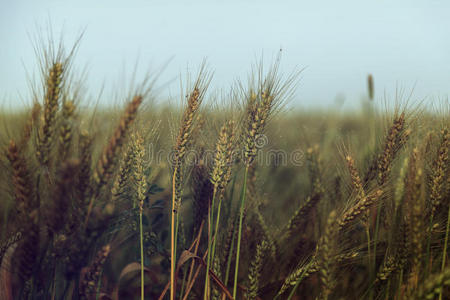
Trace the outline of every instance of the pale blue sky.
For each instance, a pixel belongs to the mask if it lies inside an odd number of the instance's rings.
[[[348,105],[358,105],[360,96],[365,93],[367,73],[373,73],[375,80],[376,96],[381,97],[384,92],[393,96],[396,86],[408,89],[415,87],[415,98],[430,96],[447,96],[450,91],[450,1],[398,1],[264,1],[181,1],[131,0],[127,1],[99,0],[94,1],[18,0],[0,0],[0,106],[9,106],[26,85],[24,64],[31,70],[37,61],[29,38],[37,33],[36,25],[44,26],[50,18],[56,35],[64,27],[65,38],[70,44],[83,28],[87,29],[75,61],[80,66],[88,65],[88,84],[90,93],[95,95],[104,81],[107,89],[114,88],[125,66],[129,76],[139,56],[139,70],[144,71],[148,65],[159,66],[173,58],[158,82],[162,84],[185,73],[187,66],[194,68],[206,57],[215,75],[213,81],[213,88],[228,88],[237,77],[244,78],[252,65],[263,54],[269,60],[281,47],[283,51],[283,71],[287,72],[296,67],[304,69],[294,103],[304,107],[317,106],[323,107],[332,104],[337,94],[345,94]],[[176,95],[179,91],[179,83],[177,79],[164,90]]]

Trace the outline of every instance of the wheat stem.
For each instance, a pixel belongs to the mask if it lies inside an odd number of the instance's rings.
[[[235,224],[233,224],[233,229],[231,243],[229,253],[227,260],[227,264],[224,284],[227,285],[228,283],[231,267],[232,258],[234,249],[235,240],[237,231],[235,229]],[[234,223],[235,223],[234,219],[233,222]]]
[[[211,264],[211,262],[213,258],[213,254],[211,251],[213,240],[215,241],[217,232],[216,230],[213,234],[212,230],[211,225],[213,222],[213,212],[215,201],[217,190],[217,185],[216,185],[213,192],[212,201],[208,211],[208,249],[207,260],[206,277],[205,281],[204,298],[205,300],[209,299],[209,289],[210,291],[209,282],[209,272]]]
[[[444,248],[443,252],[441,268],[441,272],[444,272],[445,268],[447,252],[448,242],[450,227],[450,205],[449,208],[447,218],[446,231],[444,244]],[[442,298],[442,291],[440,291],[439,295],[439,299],[441,300]]]
[[[223,198],[221,197],[220,197],[218,205],[216,221],[215,228],[214,233],[215,231],[214,240],[213,238],[212,255],[213,260],[215,256],[215,254],[216,242],[218,238],[218,231],[220,218],[221,212],[221,206]]]
[[[239,220],[237,245],[236,256],[235,270],[234,279],[233,292],[233,296],[234,300],[236,298],[237,288],[237,284],[239,267],[240,251],[242,232],[242,227],[244,211],[245,199],[246,199],[247,179],[248,175],[249,165],[247,164],[245,168],[243,185],[242,190],[242,195],[241,199]]]
[[[144,289],[145,285],[144,270],[144,247],[143,242],[144,238],[143,237],[143,216],[142,211],[141,209],[139,214],[140,230],[140,248],[141,268],[141,293],[141,300],[144,300]]]
[[[171,268],[170,277],[171,275],[170,282],[170,299],[173,300],[175,299],[175,271],[176,251],[176,237],[175,224],[175,220],[178,220],[178,217],[176,209],[176,178],[178,170],[177,167],[175,167],[172,180],[172,199],[171,222]]]

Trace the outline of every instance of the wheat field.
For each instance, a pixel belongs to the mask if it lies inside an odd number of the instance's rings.
[[[369,75],[367,97],[362,99],[363,109],[357,111],[285,111],[284,106],[293,96],[299,81],[299,73],[281,74],[278,57],[267,70],[258,65],[252,69],[248,78],[237,83],[223,98],[211,105],[209,86],[213,78],[209,65],[202,65],[186,84],[180,107],[153,104],[155,81],[152,76],[145,78],[123,100],[123,108],[107,109],[84,105],[83,95],[74,80],[73,50],[44,45],[40,62],[42,74],[28,106],[16,111],[0,111],[0,267],[0,299],[375,299],[449,299],[450,267],[448,260],[448,240],[450,228],[449,99],[440,102],[437,109],[430,109],[400,91],[384,104],[374,96],[374,78]]]

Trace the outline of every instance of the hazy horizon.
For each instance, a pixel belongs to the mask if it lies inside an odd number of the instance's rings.
[[[173,2],[155,1],[54,1],[3,1],[0,17],[0,81],[0,107],[15,107],[23,104],[29,91],[26,79],[26,70],[31,73],[36,71],[37,61],[32,42],[41,27],[44,32],[50,19],[55,38],[62,32],[68,48],[81,32],[85,32],[75,59],[75,70],[79,72],[86,66],[88,71],[85,84],[89,94],[96,96],[104,82],[105,88],[103,104],[108,102],[121,77],[130,82],[136,61],[139,74],[159,70],[166,62],[170,61],[157,82],[161,98],[168,96],[176,97],[180,93],[179,76],[183,79],[188,68],[194,72],[205,58],[214,74],[211,90],[227,90],[237,78],[245,80],[253,64],[263,56],[267,64],[282,49],[282,73],[288,73],[295,69],[303,69],[299,86],[292,106],[322,108],[334,104],[336,97],[346,98],[346,106],[358,105],[360,97],[366,94],[366,78],[369,73],[374,74],[376,99],[383,98],[384,92],[389,97],[394,98],[396,88],[404,88],[407,92],[414,88],[413,99],[429,98],[429,103],[447,97],[450,91],[450,20],[446,14],[450,9],[450,3],[443,1],[378,1],[374,3],[364,3],[360,1],[286,2],[262,1],[229,1],[225,3],[215,1]]]

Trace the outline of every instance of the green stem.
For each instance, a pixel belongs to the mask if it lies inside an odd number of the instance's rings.
[[[175,275],[176,253],[176,244],[178,224],[178,215],[176,211],[176,197],[175,195],[176,191],[175,184],[176,176],[179,169],[175,168],[172,179],[172,199],[171,222],[171,259],[170,282],[170,300],[175,300]]]
[[[400,299],[401,299],[402,290],[403,278],[403,266],[400,271],[399,278],[399,280],[397,290],[397,297],[395,298]]]
[[[249,166],[247,165],[245,169],[244,176],[244,180],[242,189],[242,193],[240,209],[239,221],[238,234],[237,246],[236,255],[235,271],[234,278],[233,295],[233,299],[236,299],[237,289],[237,284],[239,267],[240,249],[241,240],[242,234],[242,225],[243,219],[244,209],[246,194],[246,189],[248,172]]]
[[[96,300],[99,300],[100,298],[100,293],[102,282],[103,270],[103,268],[100,272],[101,275],[100,275],[97,285]]]
[[[366,228],[367,243],[368,251],[368,263],[369,273],[372,278],[373,271],[372,270],[372,266],[371,249],[371,245],[370,232],[370,228],[369,223],[370,225],[369,219]],[[371,285],[369,288],[369,299],[372,299],[373,297],[372,290],[373,292]]]
[[[444,272],[445,266],[445,261],[447,257],[448,236],[448,234],[450,227],[450,206],[448,207],[447,222],[447,226],[445,230],[445,236],[444,249],[444,253],[442,256],[442,260],[441,271]]]
[[[51,300],[55,299],[56,295],[56,284],[57,286],[56,281],[57,283],[56,275],[57,271],[56,270],[57,267],[55,266],[53,270],[54,274],[53,275],[52,292]]]
[[[187,265],[184,265],[183,268],[184,269],[183,274],[183,279],[180,293],[181,297],[184,293],[184,291],[186,284],[187,271],[186,268],[187,270]]]
[[[445,268],[447,252],[448,241],[450,225],[450,205],[449,208],[447,217],[447,221],[445,238],[443,254],[441,268],[441,272],[443,272]],[[442,288],[439,295],[439,300],[442,300]]]
[[[209,298],[209,272],[211,264],[212,257],[211,248],[213,232],[211,231],[211,227],[213,216],[212,218],[215,201],[215,199],[217,188],[215,184],[214,188],[212,200],[211,205],[209,208],[208,213],[208,245],[207,264],[206,275],[204,293],[204,298],[205,300]]]
[[[386,294],[385,299],[388,300],[389,298],[390,289],[391,281],[389,277],[387,284],[386,290]]]
[[[231,267],[231,263],[234,249],[234,245],[237,231],[235,229],[236,222],[237,221],[233,220],[233,230],[231,243],[229,253],[227,260],[227,264],[224,282],[225,286],[227,286],[229,278],[229,275]]]
[[[376,277],[376,270],[377,272],[376,263],[377,253],[376,251],[378,239],[380,221],[381,209],[381,204],[378,204],[377,210],[376,223],[375,231],[374,236],[373,257],[374,255],[372,267],[372,271],[370,274],[371,282],[373,282]],[[371,286],[370,295],[370,299],[373,299],[373,290]]]
[[[141,300],[144,300],[144,289],[145,285],[144,270],[144,254],[143,235],[143,221],[142,210],[139,215],[140,229],[140,247],[141,267]]]
[[[212,261],[214,261],[215,256],[215,252],[216,242],[218,238],[218,233],[219,223],[220,219],[221,211],[222,198],[219,199],[217,214],[216,218],[216,222],[214,232],[214,237],[212,247]]]
[[[234,219],[232,225],[233,226],[232,233],[232,238],[229,253],[227,259],[227,264],[225,276],[224,281],[225,286],[227,286],[229,277],[229,274],[231,266],[232,254],[233,254],[235,237],[236,232],[235,227],[236,223]],[[228,209],[228,216],[231,217],[232,204],[234,193],[237,174],[235,174],[233,178],[230,195],[231,196],[230,203]]]

